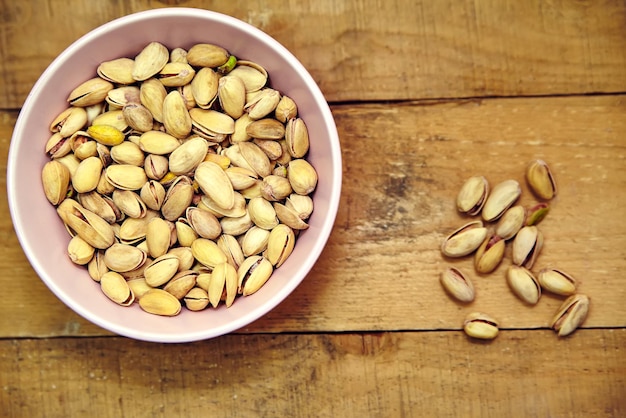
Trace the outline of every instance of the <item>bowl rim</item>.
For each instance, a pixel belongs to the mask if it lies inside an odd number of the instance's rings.
[[[339,138],[335,122],[327,102],[319,87],[302,63],[286,48],[279,42],[268,34],[246,22],[228,15],[204,9],[183,7],[167,7],[137,12],[114,19],[95,28],[80,37],[61,52],[42,73],[27,95],[16,121],[10,143],[7,164],[7,192],[9,208],[14,230],[25,255],[41,280],[66,306],[90,322],[116,334],[134,339],[154,342],[177,343],[205,340],[227,334],[244,327],[262,317],[286,299],[305,278],[319,258],[330,236],[337,215],[342,185],[342,162]],[[298,270],[302,273],[298,280],[291,280],[286,284],[266,302],[223,326],[202,331],[163,335],[156,332],[146,332],[122,324],[118,325],[74,304],[72,300],[40,264],[29,242],[26,238],[25,223],[17,213],[17,199],[16,170],[17,140],[23,133],[25,122],[29,117],[31,105],[51,74],[55,73],[67,57],[86,44],[108,32],[139,21],[165,16],[176,17],[200,17],[209,20],[216,20],[249,33],[277,51],[298,71],[315,101],[319,106],[321,115],[328,130],[331,148],[330,156],[334,170],[329,182],[334,186],[328,204],[328,214],[324,219],[311,252],[306,261]]]

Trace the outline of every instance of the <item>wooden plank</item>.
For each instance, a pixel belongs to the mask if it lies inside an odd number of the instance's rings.
[[[404,99],[567,94],[626,91],[626,3],[617,0],[548,2],[537,0],[519,2],[452,0],[418,2],[391,0],[383,6],[376,0],[329,2],[285,2],[281,0],[212,2],[204,0],[188,0],[180,6],[205,8],[231,15],[262,29],[282,43],[298,57],[316,80],[329,101],[392,100]],[[34,0],[29,2],[1,1],[2,15],[0,22],[0,109],[19,108],[37,78],[60,52],[85,33],[110,20],[135,12],[181,2],[134,0],[128,2],[76,0]]]
[[[94,338],[34,340],[0,340],[0,400],[4,417],[51,416],[148,417],[220,415],[230,417],[268,416],[313,417],[437,417],[481,416],[617,417],[626,415],[626,356],[622,353],[626,340],[626,330],[583,330],[566,340],[559,340],[549,331],[505,331],[491,343],[470,343],[461,332],[349,334],[325,335],[261,335],[231,336],[192,344],[168,345],[145,343],[119,338]]]
[[[343,146],[344,178],[339,214],[326,250],[308,277],[286,301],[262,319],[243,331],[322,331],[458,329],[465,315],[473,309],[489,311],[508,328],[546,328],[561,299],[545,293],[538,305],[530,308],[514,298],[503,279],[509,256],[493,274],[481,278],[473,273],[472,259],[445,260],[438,250],[443,237],[468,220],[455,212],[454,197],[466,177],[483,173],[492,184],[512,177],[523,184],[522,205],[535,202],[523,179],[525,164],[533,158],[543,158],[553,166],[560,190],[548,217],[539,225],[546,239],[535,270],[551,265],[561,267],[579,279],[580,291],[591,296],[593,305],[586,327],[626,327],[626,278],[622,273],[626,268],[626,222],[622,213],[626,202],[625,127],[626,96],[525,99],[510,99],[402,105],[338,106],[333,108]],[[103,332],[72,314],[39,282],[20,250],[10,222],[6,200],[0,201],[0,210],[6,215],[0,219],[0,284],[10,297],[0,307],[0,335],[5,336],[94,335]],[[439,273],[450,263],[465,269],[473,279],[479,296],[469,307],[456,304],[444,294],[438,282]],[[4,173],[8,141],[14,118],[13,113],[0,124],[2,188],[6,187]]]
[[[546,244],[535,269],[550,265],[561,267],[579,279],[580,291],[591,296],[593,305],[585,327],[626,327],[626,277],[621,273],[626,270],[626,220],[622,214],[626,201],[625,129],[626,96],[525,99],[494,99],[478,101],[431,102],[402,105],[338,106],[332,107],[341,138],[344,166],[342,198],[336,224],[325,251],[303,284],[280,306],[241,332],[276,332],[458,329],[465,315],[472,310],[485,310],[499,319],[505,328],[546,328],[561,299],[545,293],[537,307],[525,306],[512,295],[503,279],[509,257],[488,277],[474,275],[471,259],[445,260],[438,251],[441,241],[450,232],[467,221],[454,211],[454,198],[465,177],[483,173],[492,184],[510,178],[521,181],[523,192],[520,204],[527,205],[534,201],[523,180],[524,165],[533,158],[543,158],[553,166],[560,190],[548,216],[540,225]],[[103,331],[70,313],[41,283],[28,264],[18,244],[10,222],[6,200],[1,199],[0,210],[0,286],[8,296],[0,308],[0,337],[102,334]],[[466,269],[473,279],[479,295],[469,307],[457,304],[445,295],[438,282],[439,273],[450,263]],[[15,113],[4,113],[0,125],[0,188],[6,188],[6,156]]]

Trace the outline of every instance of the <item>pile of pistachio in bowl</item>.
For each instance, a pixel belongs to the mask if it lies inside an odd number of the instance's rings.
[[[521,194],[520,184],[515,180],[506,180],[490,189],[489,184],[484,176],[473,176],[466,180],[457,195],[456,206],[459,212],[471,216],[479,216],[483,219],[470,221],[444,238],[441,248],[444,257],[455,258],[474,255],[474,268],[477,273],[488,274],[494,271],[504,258],[506,242],[511,242],[512,249],[511,253],[512,263],[507,269],[506,278],[509,288],[520,300],[529,305],[537,305],[543,290],[566,298],[552,319],[551,326],[560,337],[569,335],[583,323],[587,315],[590,303],[589,297],[577,292],[577,283],[573,276],[558,268],[545,268],[533,271],[537,257],[542,249],[544,237],[537,225],[549,212],[549,202],[557,193],[556,183],[550,167],[543,160],[534,160],[527,166],[525,177],[530,189],[541,202],[530,207],[513,206]],[[470,303],[475,299],[475,290],[469,275],[455,267],[450,266],[441,274],[440,281],[447,293],[459,302]],[[463,329],[470,337],[482,339],[493,339],[499,334],[498,320],[483,312],[472,312],[465,318]]]
[[[182,307],[195,311],[222,304],[229,308],[239,296],[248,296],[259,290],[292,253],[299,232],[309,227],[307,221],[313,210],[312,194],[319,180],[315,169],[307,160],[310,140],[305,122],[299,117],[296,102],[270,86],[266,69],[253,62],[240,60],[220,46],[205,43],[170,50],[161,43],[151,42],[134,58],[123,57],[99,64],[95,77],[81,83],[68,96],[69,107],[51,122],[45,152],[52,158],[42,169],[42,184],[46,196],[56,209],[70,236],[67,252],[73,262],[84,267],[110,300],[125,307],[137,303],[147,313],[168,316],[178,315]]]

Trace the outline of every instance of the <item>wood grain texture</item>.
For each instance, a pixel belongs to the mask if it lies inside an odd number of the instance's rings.
[[[265,31],[284,45],[299,58],[318,83],[329,101],[361,101],[500,96],[545,95],[626,91],[626,80],[623,69],[626,65],[626,3],[616,0],[587,1],[563,0],[497,1],[452,0],[413,2],[390,0],[382,4],[375,0],[348,0],[336,2],[289,2],[270,0],[216,2],[204,0],[174,1],[134,0],[127,1],[35,0],[27,2],[0,0],[0,87],[0,109],[17,109],[39,76],[60,52],[80,37],[103,23],[134,12],[168,6],[182,6],[209,9],[236,17]]]
[[[0,400],[3,418],[43,416],[156,417],[218,415],[228,417],[423,417],[427,416],[448,417],[470,416],[493,417],[537,416],[564,417],[617,417],[626,415],[626,401],[623,390],[626,384],[626,330],[582,330],[567,340],[559,340],[549,331],[504,332],[490,344],[471,342],[460,332],[340,334],[332,335],[263,335],[229,336],[195,344],[165,345],[138,342],[120,338],[0,340]]]
[[[459,329],[464,316],[472,310],[485,310],[501,321],[502,328],[546,328],[562,299],[545,293],[537,306],[528,307],[515,298],[505,284],[504,273],[510,262],[508,256],[493,274],[480,277],[473,272],[472,259],[445,260],[438,249],[444,237],[468,220],[455,212],[454,197],[466,177],[483,173],[492,184],[511,178],[520,181],[523,191],[519,204],[530,205],[535,201],[522,178],[527,161],[540,157],[551,163],[560,189],[547,218],[540,225],[546,243],[535,268],[558,266],[579,279],[579,290],[592,298],[592,308],[585,327],[626,327],[626,278],[622,273],[626,268],[626,221],[622,214],[626,201],[626,142],[626,96],[502,99],[417,103],[394,105],[333,106],[333,111],[340,133],[344,165],[344,180],[339,213],[328,245],[310,274],[290,297],[269,314],[240,332],[298,332]],[[47,290],[30,268],[12,231],[6,201],[1,201],[0,286],[11,295],[0,307],[0,337],[71,335],[98,335],[104,332],[74,315]],[[446,296],[437,280],[441,272],[449,263],[465,269],[473,279],[478,293],[476,301],[468,306],[459,305]],[[0,125],[3,164],[15,114],[5,114]],[[0,186],[6,188],[3,165]]]

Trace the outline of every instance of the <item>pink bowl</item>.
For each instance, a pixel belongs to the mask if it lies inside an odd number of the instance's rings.
[[[205,10],[182,8],[165,8],[133,14],[110,22],[90,32],[72,44],[55,59],[38,80],[27,98],[17,121],[10,146],[7,175],[9,206],[16,233],[25,253],[36,272],[54,294],[73,310],[88,320],[114,333],[141,340],[160,342],[185,342],[207,339],[228,333],[245,326],[264,315],[287,297],[306,276],[320,255],[331,232],[339,204],[342,171],[339,139],[331,112],[318,86],[303,66],[289,51],[268,35],[248,24],[232,17]],[[69,237],[53,206],[47,201],[41,187],[40,172],[48,158],[43,149],[50,134],[48,127],[53,118],[67,107],[66,97],[75,86],[94,76],[99,63],[122,56],[134,57],[149,41],[158,41],[171,48],[180,47],[187,48],[196,43],[206,42],[221,45],[238,57],[257,62],[267,69],[272,86],[295,100],[301,116],[308,126],[311,140],[309,160],[318,170],[319,180],[314,196],[315,209],[309,221],[311,227],[300,235],[293,254],[273,275],[263,288],[253,295],[240,298],[229,308],[210,309],[199,312],[183,311],[179,316],[169,318],[147,314],[136,305],[126,308],[118,306],[107,299],[83,267],[76,266],[67,258],[66,249]]]

